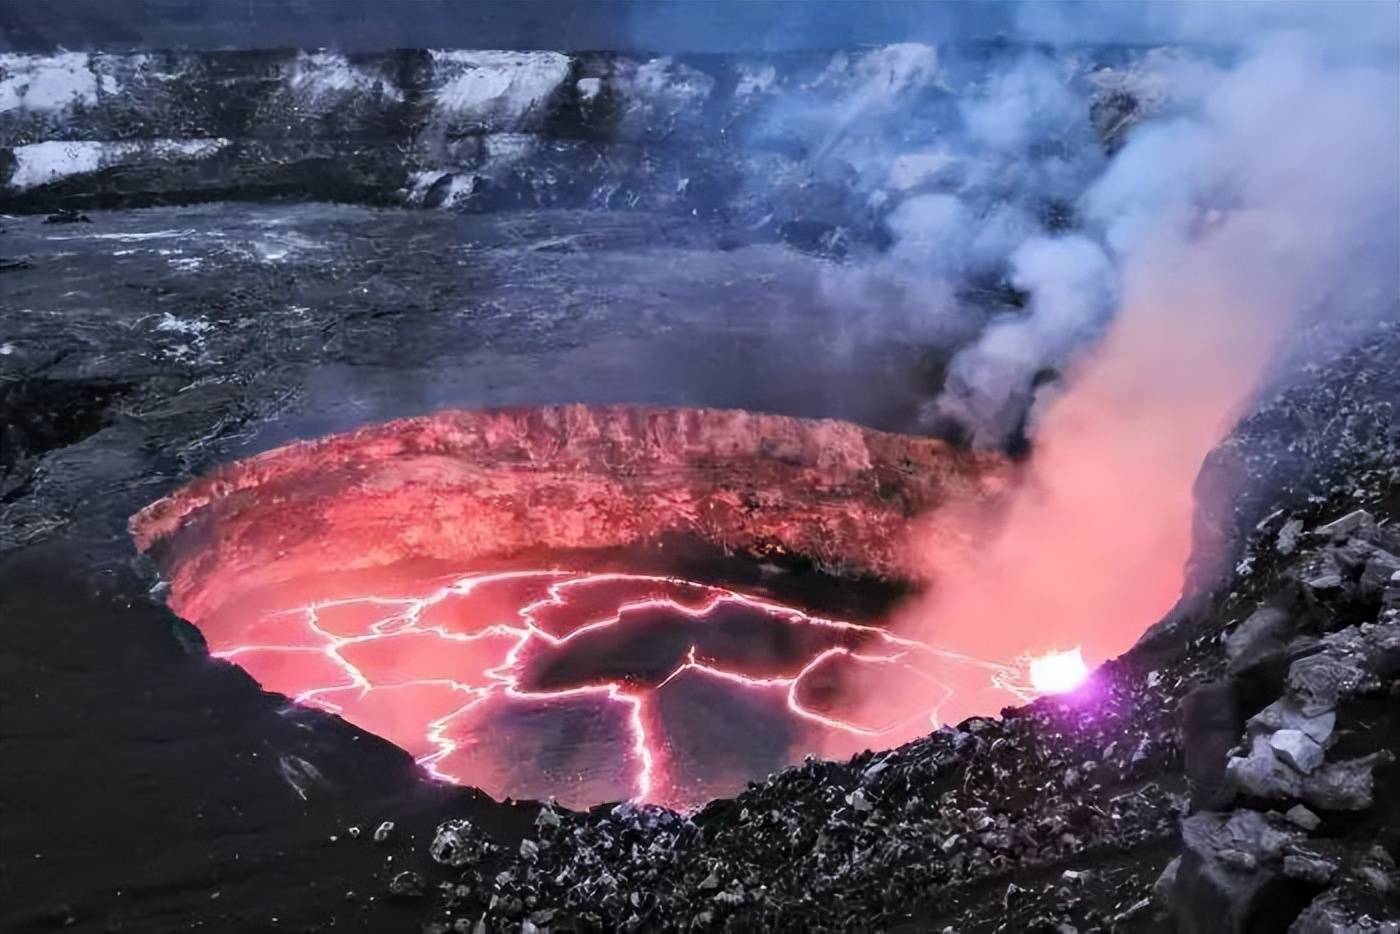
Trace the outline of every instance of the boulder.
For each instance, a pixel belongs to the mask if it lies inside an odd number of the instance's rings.
[[[1313,715],[1305,714],[1300,705],[1284,697],[1270,705],[1247,721],[1247,729],[1251,736],[1261,733],[1272,733],[1282,730],[1292,730],[1300,732],[1324,747],[1330,742],[1336,723],[1336,712],[1330,709]]]
[[[1392,761],[1392,755],[1384,750],[1360,758],[1322,765],[1309,774],[1304,774],[1278,754],[1270,736],[1254,736],[1249,755],[1230,757],[1226,767],[1227,782],[1233,790],[1258,798],[1281,800],[1300,799],[1307,804],[1321,810],[1344,811],[1364,810],[1372,805],[1374,791],[1373,768]]]
[[[1163,871],[1153,886],[1153,896],[1163,907],[1169,907],[1176,884],[1182,857],[1176,856],[1164,867]]]
[[[1348,880],[1332,887],[1308,904],[1288,928],[1288,934],[1400,934],[1400,922],[1384,919],[1385,914],[1390,914],[1372,893],[1356,890],[1362,887],[1353,880]]]
[[[1345,575],[1333,552],[1329,550],[1313,555],[1299,565],[1294,572],[1297,581],[1310,591],[1319,594],[1326,594],[1340,589],[1345,581]]]
[[[452,819],[439,825],[429,848],[430,857],[439,864],[458,868],[478,862],[486,856],[495,851],[496,847],[484,833],[467,819]]]
[[[1303,775],[1280,759],[1266,734],[1253,737],[1248,755],[1231,757],[1226,764],[1226,774],[1228,782],[1233,789],[1250,796],[1269,799],[1295,799],[1301,796],[1303,788]]]
[[[1378,766],[1393,762],[1393,755],[1385,749],[1366,756],[1329,764],[1303,779],[1302,796],[1305,802],[1325,810],[1351,811],[1368,809],[1373,803],[1374,783],[1373,770]]]
[[[1264,660],[1267,656],[1284,652],[1296,626],[1294,618],[1288,613],[1278,608],[1265,606],[1255,611],[1230,634],[1225,643],[1226,654],[1230,662],[1229,670],[1233,672],[1247,668]]]
[[[1226,761],[1229,750],[1237,743],[1241,727],[1234,693],[1229,683],[1214,682],[1198,686],[1185,695],[1177,708],[1185,773],[1191,792],[1192,803],[1195,807],[1209,809],[1222,806],[1234,795],[1226,779]]]
[[[1339,518],[1314,529],[1313,534],[1320,537],[1332,539],[1347,536],[1354,536],[1372,531],[1376,528],[1375,518],[1365,509],[1358,509]]]
[[[1304,525],[1301,519],[1294,518],[1287,521],[1279,530],[1276,541],[1276,550],[1282,555],[1290,555],[1295,551],[1300,540]]]
[[[1321,822],[1319,817],[1303,805],[1299,804],[1292,807],[1285,814],[1285,819],[1295,826],[1309,832],[1317,829]]]
[[[1366,672],[1357,666],[1330,653],[1324,653],[1301,659],[1293,663],[1288,672],[1288,687],[1290,696],[1297,700],[1303,714],[1310,717],[1321,715],[1335,708],[1339,700],[1352,695],[1365,678]]]
[[[1400,558],[1389,552],[1377,549],[1370,555],[1358,581],[1360,596],[1364,599],[1385,600],[1391,591],[1400,591]]]
[[[1324,751],[1322,746],[1300,730],[1284,729],[1272,734],[1269,741],[1276,755],[1283,761],[1303,774],[1310,774],[1324,762]]]
[[[1310,898],[1312,893],[1284,875],[1284,852],[1301,836],[1286,825],[1276,827],[1262,813],[1243,809],[1232,814],[1202,813],[1182,820],[1181,828],[1184,851],[1171,888],[1170,907],[1179,934],[1235,934],[1281,928]]]
[[[1321,887],[1326,885],[1337,871],[1334,863],[1314,854],[1304,853],[1294,853],[1284,856],[1283,870],[1286,877],[1308,884]]]

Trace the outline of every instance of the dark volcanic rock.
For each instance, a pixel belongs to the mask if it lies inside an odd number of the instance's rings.
[[[1242,809],[1229,815],[1202,813],[1182,821],[1183,857],[1172,890],[1172,910],[1181,934],[1208,934],[1212,932],[1242,933],[1278,928],[1278,918],[1290,919],[1307,899],[1296,897],[1297,886],[1285,882],[1284,849],[1296,839],[1296,831],[1273,825],[1263,814]]]
[[[478,863],[497,849],[495,844],[478,828],[467,819],[455,819],[438,826],[428,852],[437,863],[458,868]]]
[[[45,220],[45,224],[59,224],[92,223],[91,218],[86,215],[74,210],[61,210],[48,216]]]

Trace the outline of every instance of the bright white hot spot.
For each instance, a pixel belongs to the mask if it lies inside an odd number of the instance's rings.
[[[1047,653],[1030,661],[1029,670],[1030,680],[1033,687],[1039,693],[1054,694],[1067,692],[1079,686],[1088,675],[1088,669],[1083,659],[1080,649],[1077,647],[1068,651]]]

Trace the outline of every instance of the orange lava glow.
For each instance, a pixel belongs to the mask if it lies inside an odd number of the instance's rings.
[[[740,789],[744,782],[815,752],[852,754],[897,733],[930,729],[957,681],[1006,679],[1008,671],[938,651],[871,627],[825,619],[733,591],[664,577],[554,571],[478,572],[423,582],[421,595],[403,581],[383,594],[322,597],[282,608],[271,605],[217,615],[201,624],[213,655],[241,665],[265,688],[324,709],[397,744],[439,779],[479,787],[498,797],[554,798],[576,808],[625,797],[685,809]],[[861,676],[883,682],[892,696],[876,715],[845,716],[842,687]]]
[[[131,523],[137,544],[153,554],[171,582],[170,607],[201,630],[213,654],[242,667],[266,689],[331,712],[405,749],[431,774],[503,797],[556,799],[573,807],[626,798],[690,808],[812,754],[837,757],[890,746],[973,714],[990,714],[1040,693],[1029,677],[1029,653],[1077,643],[1028,616],[985,614],[970,640],[822,618],[764,597],[685,579],[676,549],[745,556],[746,569],[785,573],[767,562],[797,553],[840,575],[931,578],[938,593],[967,570],[965,549],[909,573],[909,546],[953,542],[1016,490],[1016,472],[1001,456],[960,453],[937,441],[880,434],[848,425],[726,411],[564,406],[529,409],[439,413],[280,448],[227,466],[143,510]],[[573,556],[588,570],[556,570]]]

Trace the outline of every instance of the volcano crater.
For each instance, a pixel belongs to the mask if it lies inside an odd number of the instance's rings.
[[[567,405],[535,408],[443,412],[293,444],[227,465],[141,510],[130,530],[170,580],[169,605],[199,629],[212,655],[240,666],[265,689],[333,713],[406,749],[430,774],[505,798],[552,798],[575,808],[624,798],[690,809],[811,754],[843,756],[926,732],[958,686],[994,681],[999,666],[947,653],[883,629],[875,619],[917,581],[903,549],[913,525],[947,502],[993,504],[1013,477],[1000,457],[959,451],[938,440],[881,433],[848,423],[727,410]],[[873,683],[888,700],[876,706],[851,701]]]

